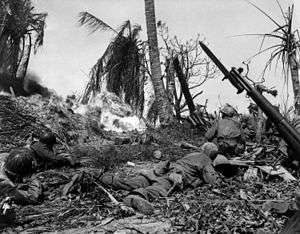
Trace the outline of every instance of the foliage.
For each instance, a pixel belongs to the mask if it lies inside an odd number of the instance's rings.
[[[285,13],[282,8],[278,0],[276,0],[281,12],[284,21],[285,22],[281,23],[275,20],[268,14],[250,1],[248,2],[252,5],[271,21],[276,27],[274,30],[268,33],[260,34],[243,34],[245,35],[262,36],[262,39],[259,52],[250,58],[251,59],[256,56],[268,51],[272,51],[270,57],[268,60],[264,69],[264,74],[267,68],[271,68],[272,63],[276,61],[276,68],[279,61],[281,60],[285,73],[285,79],[287,79],[288,70],[290,69],[290,61],[294,53],[299,53],[299,45],[300,47],[299,40],[299,34],[298,30],[293,30],[292,26],[293,18],[294,6],[288,7],[288,11]],[[271,46],[266,48],[264,48],[265,43],[267,39],[272,39],[279,40],[277,44]]]
[[[165,23],[158,21],[158,29],[160,37],[164,43],[164,47],[161,48],[162,55],[165,57],[165,76],[167,80],[167,84],[170,83],[170,75],[174,81],[175,76],[175,72],[172,63],[174,58],[178,57],[182,69],[185,77],[189,86],[190,91],[195,95],[192,96],[193,100],[204,92],[199,89],[206,81],[215,77],[217,70],[214,64],[204,55],[202,50],[199,44],[200,38],[199,34],[195,39],[191,39],[184,42],[180,41],[176,35],[170,39],[169,30]],[[186,108],[187,102],[183,99],[183,95],[181,87],[179,84],[178,80],[175,80],[175,84],[173,87],[171,98],[177,115],[187,110]],[[167,89],[171,87],[168,84]],[[169,89],[166,91],[170,93]]]
[[[141,48],[141,43],[138,38],[141,27],[137,25],[132,26],[129,20],[124,22],[118,31],[114,29],[106,23],[87,12],[81,12],[79,15],[79,22],[81,26],[88,26],[94,33],[96,30],[109,31],[113,31],[116,35],[111,42],[104,53],[93,67],[90,73],[90,81],[86,89],[82,102],[86,103],[91,93],[100,92],[102,86],[106,83],[108,91],[112,92],[119,96],[124,98],[125,102],[137,109],[141,112],[143,108],[144,98],[143,92],[144,82],[144,75],[141,68],[141,63],[143,63],[144,55],[143,51]]]
[[[32,51],[36,52],[39,47],[43,44],[46,13],[36,13],[31,1],[32,0],[2,0],[0,4],[0,74],[7,74],[12,80],[17,77],[22,82],[26,74],[29,59]]]

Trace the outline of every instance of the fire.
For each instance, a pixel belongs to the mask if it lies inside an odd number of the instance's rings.
[[[91,115],[97,120],[98,124],[103,126],[106,131],[122,132],[133,131],[135,130],[140,132],[145,131],[146,127],[145,123],[134,114],[132,108],[126,104],[118,97],[115,94],[105,91],[91,98],[87,105],[81,105],[75,108],[74,107],[74,112],[84,115]]]

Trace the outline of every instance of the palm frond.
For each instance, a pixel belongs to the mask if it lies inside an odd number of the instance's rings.
[[[280,33],[284,35],[286,34],[286,31],[282,32],[278,32],[281,31],[285,28],[288,27],[288,24],[285,24],[273,30],[271,33]]]
[[[43,45],[44,39],[44,31],[46,26],[46,22],[45,22],[47,15],[48,14],[41,14],[37,16],[36,15],[37,20],[35,24],[36,24],[35,35],[36,33],[34,44],[34,53],[36,53],[38,48]]]
[[[90,29],[92,33],[98,30],[107,31],[112,31],[116,33],[119,33],[109,25],[100,19],[88,12],[80,12],[78,21],[81,27],[82,26],[86,26]]]
[[[265,52],[278,47],[282,47],[281,43],[280,45],[277,45],[271,46],[260,51],[249,58],[247,59],[248,61],[254,58],[255,57],[256,57],[261,54]]]
[[[132,39],[136,39],[139,35],[139,33],[140,33],[142,29],[140,25],[134,25],[131,33],[131,37]]]
[[[133,26],[132,28],[129,19],[121,25],[117,34],[111,41],[104,54],[98,60],[96,64],[91,71],[91,79],[85,90],[86,94],[84,96],[85,98],[92,89],[98,92],[104,81],[108,91],[112,92],[119,96],[124,98],[124,101],[130,105],[139,112],[143,108],[144,98],[142,87],[143,87],[143,80],[141,70],[142,59],[144,56],[139,48],[138,35],[141,29],[140,26]],[[87,97],[83,100],[86,101]]]
[[[259,48],[259,51],[261,51],[265,42],[265,40],[267,36],[265,35],[264,35],[262,40],[261,41]]]
[[[276,2],[281,12],[283,18],[286,20],[286,18],[283,10],[281,5],[278,0],[276,0]],[[287,20],[286,23],[288,23]]]
[[[272,17],[260,8],[250,1],[248,0],[244,0],[246,1],[251,5],[257,9],[258,10],[269,19],[276,25],[280,28],[281,27],[279,23],[275,21]],[[284,32],[286,31],[282,28],[281,30]]]
[[[289,35],[292,34],[292,27],[293,13],[294,5],[291,6],[293,7],[289,7],[287,19],[288,21],[288,28],[287,32]]]
[[[238,37],[247,36],[251,36],[266,37],[272,37],[277,38],[282,40],[285,38],[283,37],[275,34],[269,33],[262,34],[256,33],[258,34],[253,33],[255,34],[240,34],[232,36],[233,37]]]
[[[127,29],[131,29],[131,24],[129,20],[125,21],[119,28],[118,31],[118,35],[123,35],[125,30]]]
[[[275,63],[275,73],[277,70],[278,66],[281,56],[277,56]],[[280,53],[282,52],[277,52]]]
[[[24,53],[25,45],[32,36],[34,45],[34,52],[36,52],[36,49],[43,44],[45,22],[47,14],[43,13],[35,13],[32,4],[31,0],[6,0],[5,2],[1,1],[2,5],[0,9],[0,20],[3,19],[0,31],[1,56],[6,56],[8,61],[4,62],[0,61],[0,69],[5,72],[11,73],[11,77],[15,77],[17,72],[19,68],[24,71],[23,73],[25,77],[28,63],[21,63],[23,56],[27,56],[23,59],[28,61],[31,50]]]

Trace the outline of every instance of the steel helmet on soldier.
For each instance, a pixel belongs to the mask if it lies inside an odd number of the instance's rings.
[[[206,143],[205,143],[201,146],[201,150],[209,157],[212,159],[213,159],[217,156],[218,152],[218,148],[214,143],[208,142]]]
[[[219,111],[224,115],[229,117],[233,117],[233,116],[237,115],[237,111],[230,105],[228,104]]]
[[[6,159],[4,163],[4,168],[6,172],[9,176],[15,176],[13,177],[20,176],[25,176],[31,173],[32,173],[33,168],[34,158],[33,152],[29,149],[25,148],[19,148],[17,149],[13,149],[9,154]]]
[[[40,142],[44,143],[48,145],[53,145],[57,143],[55,135],[51,132],[46,132],[48,133],[45,133],[39,138]]]

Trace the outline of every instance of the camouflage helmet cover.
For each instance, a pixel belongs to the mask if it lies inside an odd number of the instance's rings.
[[[201,147],[201,150],[209,157],[212,159],[214,159],[218,153],[218,148],[215,144],[210,142],[208,142],[204,143]]]
[[[233,116],[237,115],[237,112],[231,105],[227,104],[220,110],[221,113],[229,117],[233,117]]]
[[[30,149],[24,148],[16,148],[18,149],[13,149],[8,155],[4,163],[4,168],[7,173],[12,176],[25,176],[31,173],[33,169],[34,157],[33,153]]]

